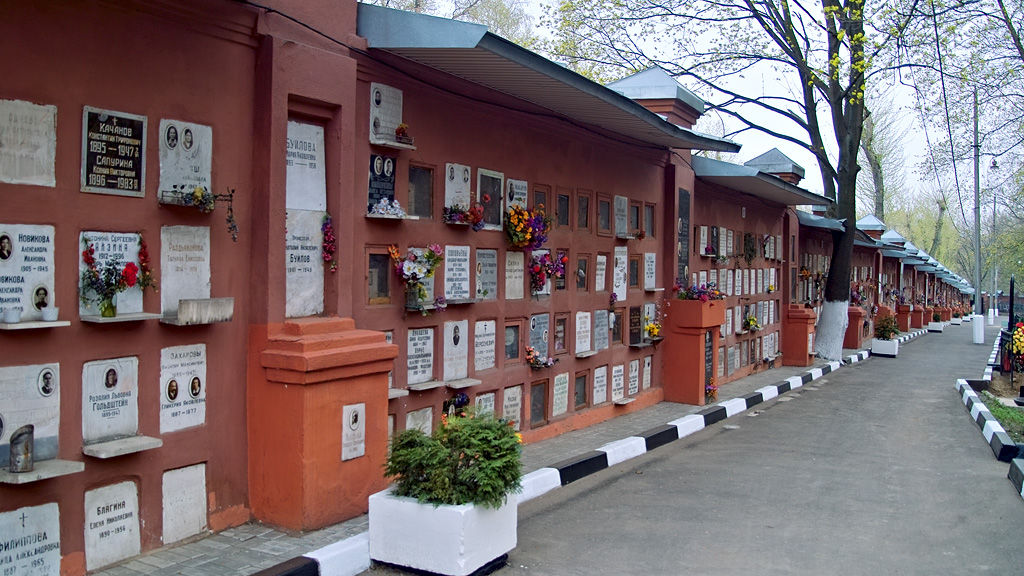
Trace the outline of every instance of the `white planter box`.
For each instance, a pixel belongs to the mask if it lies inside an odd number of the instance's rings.
[[[889,340],[885,340],[874,338],[872,340],[871,351],[871,355],[876,356],[896,357],[898,353],[898,349],[899,341],[895,339]]]
[[[930,322],[928,325],[928,332],[943,332],[944,323],[940,322]]]
[[[952,318],[951,320],[951,324],[954,325],[962,325],[962,318]]]
[[[369,520],[370,556],[372,560],[450,576],[466,576],[515,548],[517,541],[517,503],[513,494],[500,509],[483,508],[468,504],[459,506],[422,504],[411,498],[393,496],[389,489],[369,496]]]

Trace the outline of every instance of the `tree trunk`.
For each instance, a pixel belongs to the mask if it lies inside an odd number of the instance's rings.
[[[940,240],[944,219],[944,214],[947,208],[946,202],[941,198],[937,200],[939,211],[935,231],[929,253],[932,257],[937,257]]]
[[[867,159],[871,173],[873,182],[874,215],[881,221],[885,222],[885,213],[884,206],[885,192],[884,177],[881,162],[881,155],[875,151],[874,140],[875,136],[873,118],[866,113],[861,141],[861,147]]]

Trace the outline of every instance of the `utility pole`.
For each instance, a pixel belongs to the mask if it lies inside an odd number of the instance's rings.
[[[992,289],[993,301],[993,316],[998,318],[998,264],[993,257],[993,264],[994,268]],[[994,245],[996,232],[996,222],[997,200],[999,188],[997,183],[993,188],[993,213],[992,218],[993,224],[991,245]],[[997,161],[994,157],[991,165],[991,169],[994,174],[998,172],[999,166]]]
[[[980,315],[984,314],[981,296],[981,252],[980,229],[980,155],[979,132],[979,111],[977,89],[973,93],[974,113],[974,192],[975,196],[974,215],[974,233],[975,255],[976,256],[974,285],[975,289],[975,314]]]

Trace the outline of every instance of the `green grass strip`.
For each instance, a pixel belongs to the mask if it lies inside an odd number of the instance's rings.
[[[1000,423],[1006,431],[1015,442],[1024,442],[1024,410],[1020,407],[1009,407],[1004,405],[990,393],[986,391],[982,395],[983,401],[989,409],[992,414]]]

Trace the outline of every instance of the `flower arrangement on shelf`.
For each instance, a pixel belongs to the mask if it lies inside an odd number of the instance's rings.
[[[173,185],[170,193],[171,197],[181,201],[183,206],[195,207],[204,213],[211,213],[215,208],[216,196],[203,186],[195,186],[187,185]]]
[[[408,133],[408,125],[404,122],[399,124],[396,128],[395,133],[395,138],[396,142],[404,144],[413,144],[413,139]]]
[[[561,278],[564,276],[565,266],[568,260],[567,256],[563,254],[554,258],[547,252],[539,254],[533,254],[530,269],[531,280],[530,281],[531,289],[534,293],[542,292],[549,278]]]
[[[148,287],[155,287],[155,280],[150,265],[150,259],[145,241],[140,236],[139,245],[139,265],[132,262],[123,263],[120,255],[109,259],[101,266],[95,258],[95,246],[88,237],[83,237],[84,249],[81,254],[86,269],[82,271],[80,280],[81,286],[80,301],[88,307],[93,303],[97,303],[102,317],[116,317],[117,294],[136,286],[143,290]]]
[[[720,255],[715,258],[715,262],[718,264],[727,264],[729,260],[729,257],[725,255]]]
[[[336,272],[338,268],[337,260],[335,259],[335,255],[337,248],[337,240],[334,233],[333,220],[329,212],[326,212],[323,218],[322,227],[322,234],[323,238],[322,247],[322,256],[324,261],[329,267],[330,271]]]
[[[390,256],[394,264],[397,275],[402,279],[406,286],[407,291],[415,293],[418,300],[423,300],[428,296],[423,283],[426,278],[432,277],[436,269],[443,260],[444,256],[440,246],[436,244],[430,244],[426,249],[410,248],[408,253],[403,258],[399,252],[397,246],[393,245],[388,248]]]
[[[544,207],[541,203],[531,210],[518,206],[513,206],[505,213],[505,228],[506,238],[510,246],[514,248],[520,248],[530,251],[540,249],[547,240],[547,235],[550,229],[552,221],[546,214]]]
[[[662,312],[659,302],[655,307],[655,312],[652,318],[650,314],[644,316],[644,331],[647,338],[651,340],[656,340],[661,338],[662,324]]]
[[[443,413],[440,425],[428,436],[418,429],[410,428],[396,434],[391,442],[385,466],[385,475],[395,479],[394,495],[416,498],[419,502],[437,505],[460,505],[469,503],[487,508],[501,508],[509,494],[520,491],[522,473],[520,460],[522,437],[513,427],[512,422],[497,418],[490,412],[477,414],[473,409],[463,408],[451,416]]]
[[[708,256],[714,255],[715,252],[713,247],[710,244],[704,247],[704,253],[707,257]]]
[[[865,301],[865,296],[863,288],[859,285],[855,284],[851,290],[850,300],[850,304],[858,306]]]
[[[527,346],[526,349],[526,354],[525,358],[531,369],[537,370],[553,366],[559,360],[549,357],[545,357],[539,354],[533,347]]]
[[[461,224],[470,225],[474,231],[478,231],[482,229],[484,225],[483,216],[483,206],[473,201],[468,208],[455,204],[445,207],[442,218],[444,223],[453,224]],[[489,202],[489,196],[485,195],[484,200]]]
[[[608,309],[610,313],[614,313],[615,309],[615,305],[618,301],[618,297],[616,293],[612,291],[609,298],[609,305]]]
[[[718,391],[719,389],[715,381],[715,377],[711,377],[708,381],[705,386],[705,401],[708,403],[717,401]]]
[[[769,284],[767,287],[767,291],[770,295],[770,293],[774,293],[776,290],[776,288],[774,284]]]
[[[744,318],[743,325],[743,329],[751,331],[759,331],[762,327],[759,322],[755,315],[749,314]]]
[[[677,295],[677,299],[684,300],[698,300],[705,302],[724,299],[725,295],[717,289],[717,285],[713,283],[691,286],[683,291],[677,282],[676,287],[680,289]]]
[[[875,338],[882,340],[891,340],[894,336],[900,332],[897,318],[894,316],[889,316],[875,322],[875,327],[874,332]]]
[[[806,280],[810,278],[811,277],[811,273],[805,266],[801,266],[799,271],[799,275],[801,279]]]
[[[386,198],[381,198],[378,203],[372,206],[369,211],[369,214],[374,215],[388,216],[400,218],[404,218],[408,215],[396,198],[390,201]]]
[[[646,231],[644,230],[640,230],[634,235],[633,239],[638,240],[644,240],[646,237]]]

